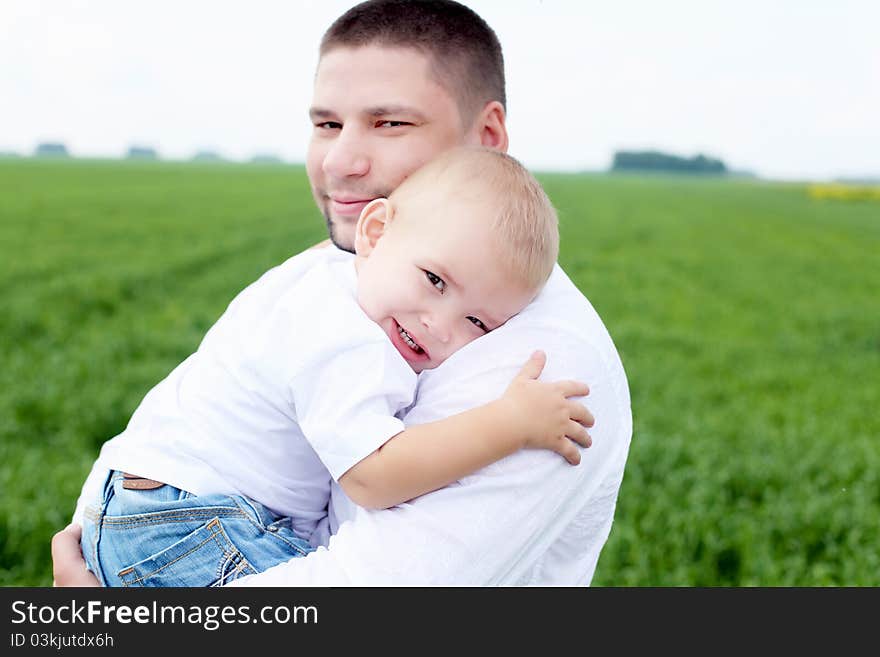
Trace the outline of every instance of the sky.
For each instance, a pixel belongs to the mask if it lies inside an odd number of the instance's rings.
[[[841,177],[879,177],[880,169],[880,3],[875,0],[602,0],[463,0],[494,28],[503,46],[507,80],[510,153],[535,171],[606,170],[616,150],[656,149],[688,157],[701,153],[720,158],[730,167],[782,180],[826,180]],[[155,148],[163,159],[187,159],[202,149],[235,161],[267,153],[291,162],[303,162],[311,127],[307,116],[320,37],[334,19],[355,3],[349,0],[0,0],[0,151],[30,155],[40,141],[62,141],[76,157],[120,157],[134,144]]]

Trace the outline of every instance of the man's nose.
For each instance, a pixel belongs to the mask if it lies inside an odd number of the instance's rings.
[[[345,178],[355,176],[364,176],[369,171],[370,163],[363,139],[356,133],[355,129],[343,127],[332,143],[324,158],[322,166],[324,173],[334,178]]]

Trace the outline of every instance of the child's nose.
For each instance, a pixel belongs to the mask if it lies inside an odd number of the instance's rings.
[[[422,323],[434,339],[441,343],[445,344],[449,342],[451,338],[451,322],[440,313],[430,314],[425,313],[422,318]]]

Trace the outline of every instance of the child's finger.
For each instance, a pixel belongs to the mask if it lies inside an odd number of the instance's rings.
[[[567,437],[583,447],[590,447],[592,443],[592,439],[586,429],[580,424],[573,420],[569,420],[569,427],[566,433]]]
[[[590,390],[588,385],[579,381],[569,380],[564,380],[556,382],[557,389],[566,397],[580,397],[588,395]]]
[[[566,438],[563,438],[556,451],[566,459],[571,465],[578,465],[580,462],[580,453],[574,443],[570,440]]]
[[[546,355],[542,350],[538,350],[533,352],[520,371],[517,376],[530,379],[537,379],[546,363]]]
[[[568,405],[569,417],[579,423],[587,427],[592,427],[595,423],[595,419],[591,412],[582,403],[575,401],[567,401]]]

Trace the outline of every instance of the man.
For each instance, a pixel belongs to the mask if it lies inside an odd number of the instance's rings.
[[[448,487],[386,511],[367,511],[352,504],[334,483],[328,516],[311,541],[322,546],[310,555],[236,581],[236,585],[307,586],[442,584],[447,585],[589,585],[611,525],[631,436],[630,402],[625,375],[609,335],[587,300],[557,266],[542,294],[518,316],[421,376],[416,403],[403,418],[406,424],[431,422],[498,397],[533,350],[542,348],[549,356],[542,378],[583,380],[591,383],[590,407],[596,419],[592,447],[582,454],[581,464],[573,468],[555,454],[527,451],[518,453]],[[315,126],[306,164],[315,200],[325,217],[332,242],[342,249],[352,250],[355,224],[362,208],[372,199],[387,195],[415,169],[444,150],[460,144],[478,144],[507,151],[503,62],[496,35],[474,12],[452,1],[371,0],[349,10],[331,26],[323,38],[310,115]],[[57,584],[84,585],[94,583],[79,554],[76,528],[69,528],[52,539]],[[93,470],[90,481],[99,481],[103,473]],[[312,250],[305,259],[321,257],[320,250]]]

